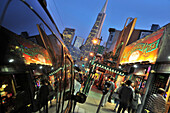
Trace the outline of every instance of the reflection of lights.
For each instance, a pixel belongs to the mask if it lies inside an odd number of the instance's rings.
[[[168,56],[168,59],[170,59],[170,56]]]
[[[14,59],[9,59],[10,64],[11,63],[14,62]]]
[[[19,47],[17,46],[14,48],[19,49]]]
[[[39,69],[42,69],[43,67],[44,66],[40,66]]]
[[[2,86],[3,89],[7,87],[6,86],[8,85],[4,84]]]
[[[132,66],[135,68],[139,67],[135,64],[135,65]]]
[[[121,66],[118,67],[121,69]]]

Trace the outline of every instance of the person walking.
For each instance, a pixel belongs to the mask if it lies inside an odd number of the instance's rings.
[[[109,96],[108,101],[110,104],[111,102],[113,93],[115,92],[113,91],[112,90]],[[115,90],[117,87],[115,78],[114,81],[113,81],[115,85]],[[110,75],[108,78],[110,79]]]
[[[113,112],[116,112],[116,110],[120,102],[119,98],[120,100],[119,96],[119,92],[124,85],[125,87],[125,83],[123,82],[122,82],[120,87],[115,90],[117,91],[113,94],[114,98],[113,96],[114,100],[115,104],[116,104],[114,109]]]
[[[113,81],[114,81],[114,78],[113,77],[109,77],[111,78],[107,81],[110,85],[109,89],[106,95],[105,95],[101,105],[103,107],[108,100],[109,96],[112,90],[113,92],[115,88],[115,85]]]
[[[123,110],[122,113],[126,112],[125,111],[128,107],[132,101],[133,97],[133,92],[131,88],[130,87],[131,83],[132,85],[132,81],[131,80],[127,80],[126,83],[126,85],[122,87],[120,91],[119,92],[120,104],[118,110],[118,112],[116,113],[120,113],[121,111],[122,110]]]
[[[141,104],[141,96],[138,89],[135,89],[135,95],[133,99],[132,100],[131,106],[131,110],[128,111],[128,113],[130,113],[132,110],[132,113],[136,113],[137,111],[138,105]],[[139,104],[139,102],[140,102],[140,103]]]
[[[148,102],[148,109],[150,112],[148,113],[165,113],[166,107],[166,100],[163,96],[163,95],[165,91],[163,88],[159,88],[158,91],[158,93],[156,94],[152,94],[149,99]]]
[[[47,113],[48,113],[48,101],[49,89],[46,81],[44,80],[42,80],[41,83],[42,86],[40,88],[39,95],[39,99],[41,106],[42,108],[43,106],[43,111]]]
[[[132,89],[133,95],[132,101],[135,97],[135,92],[134,87],[135,89],[134,84],[134,83],[133,81],[129,87]],[[130,103],[130,105],[128,107],[128,113],[130,113],[130,112],[132,109],[132,103]]]

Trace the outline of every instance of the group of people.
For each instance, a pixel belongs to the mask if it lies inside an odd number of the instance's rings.
[[[133,82],[130,80],[125,81],[127,82],[122,82],[120,87],[116,88],[117,87],[115,83],[113,82],[115,82],[114,78],[110,78],[106,81],[111,83],[111,84],[107,93],[108,94],[105,94],[103,101],[101,105],[103,107],[107,101],[110,102],[109,98],[110,94],[114,99],[115,105],[116,103],[114,110],[112,111],[116,112],[117,106],[118,108],[117,113],[124,113],[126,109],[128,109],[128,113],[137,113],[138,106],[141,104],[141,96],[139,90],[140,89],[137,89],[133,88]],[[154,94],[150,96],[148,103],[149,103],[148,108],[149,109],[145,109],[146,113],[149,111],[149,113],[164,113],[165,111],[166,101],[164,97],[163,98],[164,91],[165,93],[164,89],[160,88],[158,90],[158,94]],[[118,106],[119,104],[119,108]]]

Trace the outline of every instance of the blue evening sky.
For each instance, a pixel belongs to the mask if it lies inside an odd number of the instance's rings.
[[[159,24],[160,26],[161,27],[169,23],[170,23],[170,0],[108,0],[108,3],[106,11],[106,17],[103,26],[101,35],[103,38],[102,44],[107,41],[107,39],[109,35],[108,29],[110,28],[114,28],[118,30],[122,30],[126,20],[128,17],[137,18],[135,29],[139,29],[150,30],[152,24]],[[75,29],[75,36],[79,36],[84,38],[85,39],[87,38],[97,18],[98,13],[100,12],[106,0],[47,0],[49,9],[50,9],[51,14],[55,17],[55,20],[61,34],[66,27]]]

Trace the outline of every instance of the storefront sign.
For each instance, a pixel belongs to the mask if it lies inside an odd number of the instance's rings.
[[[129,63],[131,63],[143,61],[148,61],[152,63],[154,63],[156,61],[158,52],[159,46],[160,41],[163,34],[164,29],[162,29],[158,31],[154,33],[153,33],[150,35],[131,44],[125,47],[124,53],[123,53],[120,64]]]

